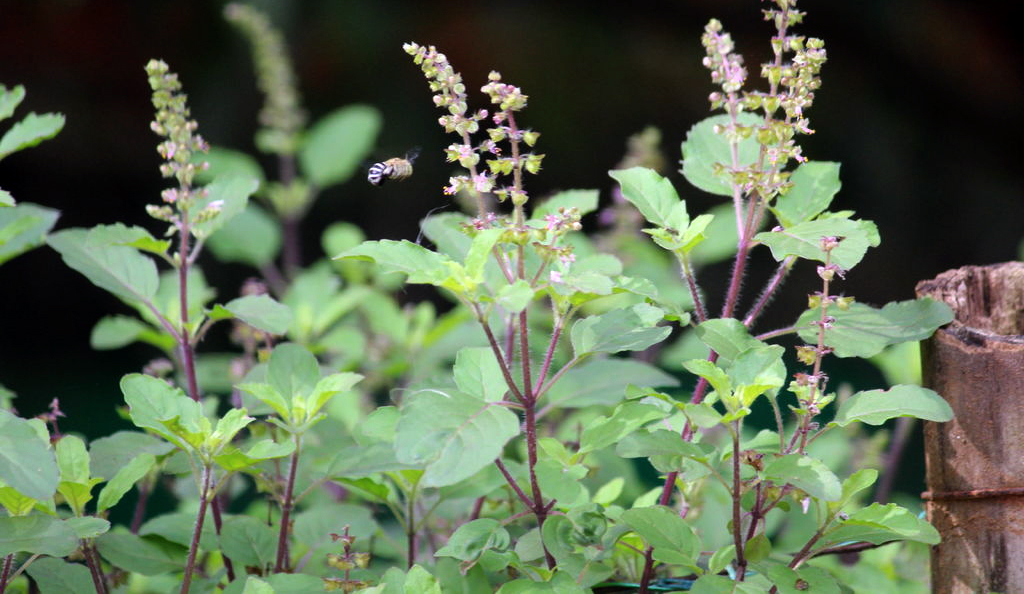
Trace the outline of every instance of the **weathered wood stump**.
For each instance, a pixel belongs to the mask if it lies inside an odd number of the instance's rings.
[[[967,267],[949,271],[917,285],[917,295],[947,302],[956,318],[922,345],[923,383],[946,398],[956,416],[949,423],[924,423],[928,490],[925,494],[928,517],[941,534],[942,542],[932,548],[931,565],[932,591],[939,594],[981,593],[1024,593],[1024,263],[1016,262],[989,266]]]

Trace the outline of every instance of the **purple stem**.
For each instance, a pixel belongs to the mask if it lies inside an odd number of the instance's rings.
[[[6,588],[8,579],[12,568],[14,558],[14,554],[12,553],[6,556],[4,560],[2,572],[0,572],[0,593],[4,592]]]
[[[144,519],[149,496],[153,487],[151,480],[147,477],[139,486],[139,495],[134,509],[133,516],[130,526],[130,532],[136,535]]]
[[[181,588],[179,594],[188,594],[194,569],[201,536],[207,509],[209,502],[209,492],[212,486],[212,470],[209,463],[204,463],[202,472],[201,483],[200,505],[191,541]]]
[[[211,508],[216,534],[220,537],[222,528],[222,501],[220,496],[214,496],[212,503]],[[228,581],[231,582],[235,580],[235,574],[232,560],[222,550],[222,557],[226,571]]]
[[[275,570],[276,573],[287,571],[288,567],[287,561],[288,553],[288,539],[290,519],[290,515],[294,504],[293,499],[294,484],[295,484],[299,452],[298,444],[296,444],[296,448],[291,457],[288,477],[283,500],[281,507],[281,523],[279,532]]]
[[[95,550],[84,538],[81,542],[82,552],[85,559],[91,575],[96,593],[99,594],[107,594],[106,586],[99,565]]]

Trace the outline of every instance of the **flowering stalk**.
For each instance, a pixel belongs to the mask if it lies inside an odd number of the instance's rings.
[[[198,255],[205,237],[197,226],[219,216],[224,203],[218,200],[207,202],[207,190],[192,188],[196,173],[209,167],[207,162],[194,163],[194,153],[206,153],[210,147],[196,131],[198,123],[191,119],[186,95],[181,92],[182,86],[178,78],[163,61],[151,60],[146,67],[149,83],[153,92],[152,101],[157,114],[150,126],[153,131],[166,139],[156,148],[165,162],[159,167],[163,177],[176,179],[178,187],[165,189],[162,193],[163,205],[147,205],[147,211],[152,217],[169,224],[167,235],[177,233],[179,239],[178,250],[171,260],[178,272],[180,325],[172,335],[178,340],[178,349],[189,396],[197,402],[201,397],[196,374],[194,345],[199,337],[189,319],[188,281],[190,268]],[[214,498],[213,504],[217,531],[220,535],[220,501]],[[232,561],[225,555],[224,562],[229,575],[234,575]],[[197,522],[201,527],[204,517],[202,513]],[[208,496],[204,489],[200,496],[205,500]],[[192,237],[197,237],[196,246],[192,245]]]
[[[256,145],[261,151],[278,155],[278,182],[268,186],[268,198],[282,219],[283,238],[282,243],[282,259],[285,271],[290,277],[295,274],[301,264],[301,220],[313,198],[314,191],[302,183],[297,183],[297,165],[295,156],[300,144],[302,130],[307,120],[307,115],[300,105],[300,97],[293,67],[282,35],[273,26],[265,14],[247,5],[232,3],[224,8],[225,18],[239,29],[249,40],[253,49],[253,60],[259,88],[266,100],[258,116],[262,128],[256,133]],[[274,280],[277,274],[276,269],[268,267],[268,280],[276,285],[283,284]]]
[[[712,82],[721,87],[709,96],[712,109],[723,108],[728,117],[728,123],[715,129],[729,142],[730,163],[721,167],[730,175],[738,238],[737,251],[720,318],[735,316],[750,250],[755,246],[753,237],[761,226],[768,204],[791,185],[785,167],[791,159],[801,162],[805,160],[794,136],[813,133],[804,112],[813,102],[814,92],[820,85],[818,73],[826,58],[821,40],[788,35],[788,28],[802,20],[803,13],[795,9],[796,0],[773,0],[778,9],[765,10],[765,18],[775,23],[776,35],[772,37],[773,61],[762,66],[761,74],[769,83],[768,92],[748,92],[743,90],[747,75],[741,55],[734,53],[734,42],[718,20],[710,20],[701,41],[707,53],[703,63],[711,72]],[[762,507],[763,497],[757,496],[752,514],[752,526],[745,537],[739,515],[742,484],[740,480],[739,421],[733,425],[733,531],[736,554],[737,580],[743,580],[746,562],[743,553],[743,544],[755,535],[758,522],[779,500]],[[781,264],[743,321],[744,326],[752,325],[790,270],[794,259],[788,259]],[[748,166],[740,162],[739,143],[752,135],[761,147],[756,162]],[[647,547],[640,593],[647,593],[653,573],[652,548]],[[765,114],[759,126],[743,125],[740,114],[759,109]],[[662,502],[667,504],[677,475],[670,472],[664,484]],[[698,404],[702,399],[706,384],[702,377],[691,401]],[[692,429],[687,425],[683,431],[683,439],[692,438]],[[784,61],[786,52],[794,53],[791,62]],[[806,432],[800,442],[800,453],[806,444]],[[708,359],[714,363],[718,354],[712,351]],[[781,108],[784,117],[775,116]],[[695,287],[690,286],[691,293],[697,294]]]
[[[546,258],[538,271],[529,276],[525,268],[525,246],[533,240],[535,231],[527,227],[524,206],[529,199],[523,185],[523,172],[537,174],[544,155],[523,152],[523,144],[532,148],[540,133],[518,127],[515,113],[527,106],[528,97],[518,87],[503,82],[500,73],[492,71],[481,90],[496,108],[492,115],[487,110],[469,111],[465,85],[460,74],[453,69],[446,56],[434,47],[410,43],[403,45],[429,81],[435,105],[448,111],[439,121],[446,131],[458,135],[461,142],[450,145],[445,151],[448,162],[458,162],[469,174],[453,176],[443,191],[450,195],[465,191],[475,198],[478,216],[466,229],[470,233],[503,225],[508,231],[509,242],[514,244],[514,256],[497,245],[492,252],[509,284],[525,281],[534,289],[550,259]],[[506,327],[506,348],[503,352],[479,306],[470,302],[501,369],[509,391],[523,406],[528,472],[532,495],[528,498],[507,472],[503,474],[542,527],[555,501],[545,502],[536,474],[538,388],[549,370],[551,357],[561,332],[561,322],[557,323],[537,383],[533,380],[529,342],[529,308],[522,309]],[[488,211],[484,195],[491,192],[501,201],[511,200],[514,209],[511,221],[501,219]],[[479,131],[481,121],[489,117],[494,127],[487,129],[488,139],[474,146],[471,135]],[[512,376],[509,369],[517,338],[521,374],[519,383]],[[545,557],[549,568],[555,568],[555,558],[545,548]],[[561,222],[549,221],[549,230],[555,238],[561,233],[551,226]],[[487,154],[487,171],[480,171],[481,156]],[[499,181],[502,176],[511,177],[511,184],[501,185]],[[509,145],[509,156],[505,156],[498,143]],[[578,213],[574,222],[578,229]]]

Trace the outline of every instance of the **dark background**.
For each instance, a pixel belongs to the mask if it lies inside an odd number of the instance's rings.
[[[420,71],[400,47],[406,41],[437,45],[464,75],[474,107],[487,107],[477,90],[493,68],[531,97],[521,122],[543,133],[537,150],[547,154],[542,174],[528,181],[533,196],[570,188],[599,188],[606,203],[610,184],[606,172],[621,159],[627,137],[649,125],[661,127],[665,154],[674,164],[687,129],[708,114],[707,95],[712,92],[699,39],[708,18],[719,17],[745,55],[753,84],[760,87],[759,64],[769,58],[770,25],[760,19],[766,3],[753,0],[652,2],[413,2],[308,0],[266,3],[290,43],[304,102],[312,120],[347,103],[369,103],[385,117],[376,158],[395,156],[416,145],[424,148],[413,177],[403,183],[373,189],[360,176],[321,195],[305,226],[306,255],[318,254],[320,233],[329,222],[345,219],[362,225],[370,238],[414,238],[420,217],[449,201],[440,191],[451,172],[440,150],[454,140],[435,123],[438,115]],[[1021,179],[1021,54],[1006,3],[935,0],[801,1],[809,16],[796,32],[825,39],[829,57],[810,122],[818,133],[801,141],[810,159],[842,161],[843,188],[832,209],[853,209],[878,223],[883,240],[839,287],[862,301],[876,304],[913,297],[914,284],[949,268],[1013,260],[1024,233]],[[60,228],[121,221],[160,229],[144,213],[144,204],[160,201],[161,179],[144,64],[151,58],[164,58],[183,81],[200,132],[212,143],[251,152],[261,96],[257,93],[247,42],[220,17],[221,2],[55,1],[0,1],[0,83],[27,86],[27,97],[17,113],[57,111],[67,115],[65,129],[54,139],[0,162],[0,185],[19,199],[61,209]],[[93,437],[111,431],[120,375],[140,368],[156,351],[141,347],[96,353],[87,346],[90,328],[102,315],[125,311],[124,306],[65,266],[54,251],[43,246],[0,267],[0,382],[20,395],[15,404],[24,416],[37,415],[56,396],[69,416],[64,425]],[[816,282],[810,267],[790,281],[772,313],[780,324],[800,310]],[[217,264],[207,254],[201,264],[224,299],[231,299],[247,270]],[[716,203],[671,173],[693,213]],[[772,268],[769,257],[760,254],[747,297]],[[707,270],[706,287],[721,286],[727,268]]]

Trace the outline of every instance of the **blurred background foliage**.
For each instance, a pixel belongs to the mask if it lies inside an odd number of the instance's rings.
[[[339,106],[362,102],[379,108],[385,120],[374,159],[397,157],[415,145],[424,148],[410,180],[376,189],[360,175],[323,193],[303,225],[306,264],[321,255],[320,236],[329,223],[345,219],[364,227],[368,238],[415,239],[419,222],[432,208],[457,209],[441,191],[453,171],[440,150],[448,144],[420,72],[400,47],[406,41],[437,45],[464,75],[474,107],[487,107],[477,90],[493,68],[531,97],[522,123],[543,133],[537,148],[546,155],[543,172],[528,185],[533,197],[571,188],[600,188],[602,205],[610,201],[608,171],[622,159],[627,137],[650,125],[659,126],[671,177],[695,214],[719,201],[686,185],[678,171],[679,145],[689,127],[708,115],[709,82],[699,38],[707,19],[720,18],[744,55],[756,86],[758,66],[769,54],[770,26],[759,19],[762,3],[751,0],[681,0],[673,2],[412,2],[360,0],[257,1],[286,35],[311,122]],[[824,38],[830,56],[810,120],[817,133],[801,141],[810,159],[842,162],[843,188],[833,206],[876,221],[883,240],[840,286],[845,292],[871,304],[911,298],[915,283],[952,267],[1015,260],[1024,220],[1018,146],[1024,96],[1020,44],[1012,32],[1009,4],[944,0],[800,1],[808,17],[797,33]],[[161,178],[144,65],[151,57],[164,59],[180,74],[201,134],[213,144],[252,153],[260,105],[247,42],[221,18],[222,2],[105,0],[0,0],[0,83],[25,85],[28,93],[20,112],[64,112],[68,122],[59,137],[0,163],[0,185],[20,200],[61,209],[60,228],[122,221],[155,229],[143,209],[166,185]],[[65,427],[93,437],[113,431],[120,375],[140,369],[156,352],[146,346],[99,352],[89,349],[89,331],[100,317],[126,308],[62,263],[54,251],[41,247],[0,267],[0,382],[19,395],[15,403],[24,416],[38,415],[55,396],[68,416]],[[793,320],[819,281],[809,268],[796,270],[762,324],[767,330]],[[199,262],[223,301],[232,298],[251,269],[218,263],[207,253]],[[728,264],[702,271],[703,284],[717,303],[728,273]],[[748,300],[773,270],[767,250],[755,255]],[[881,386],[880,373],[861,361],[850,377],[864,374],[866,388]],[[228,344],[224,333],[210,336],[204,350]],[[432,296],[415,288],[400,297],[409,302]]]

